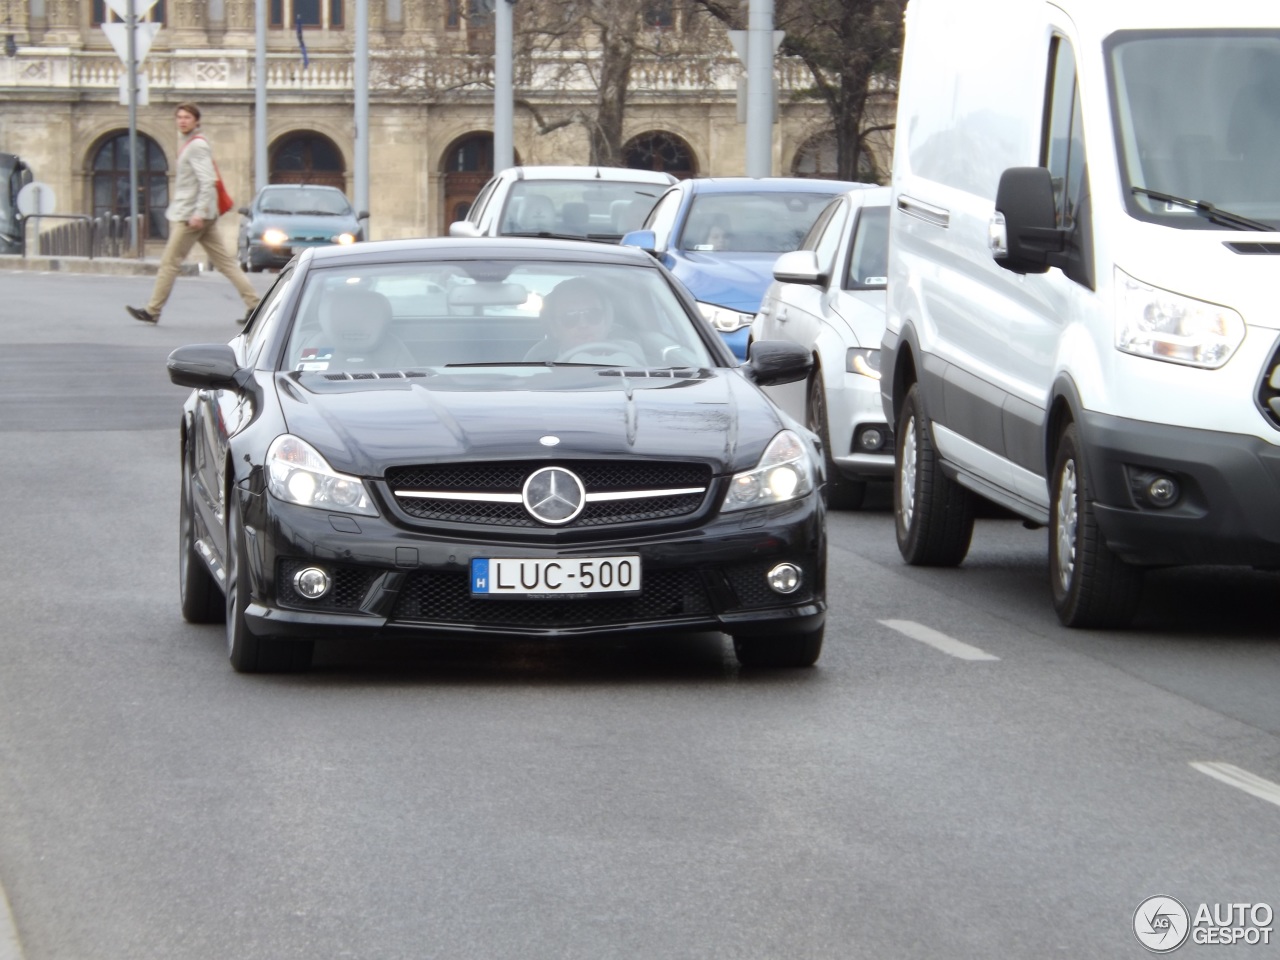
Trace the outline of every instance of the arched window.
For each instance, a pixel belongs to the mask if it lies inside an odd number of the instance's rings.
[[[129,186],[130,182],[129,135],[126,130],[112,135],[101,142],[92,159],[92,204],[94,216],[120,216],[127,219],[130,213]],[[138,212],[142,215],[143,238],[168,239],[168,226],[165,215],[169,200],[168,165],[163,151],[156,142],[144,134],[138,133],[136,137],[137,151]]]
[[[630,168],[668,172],[681,179],[696,176],[697,172],[692,150],[686,142],[676,135],[660,131],[652,131],[633,137],[623,148],[624,164]]]
[[[270,183],[277,184],[307,183],[332,186],[345,191],[346,187],[344,162],[340,151],[332,141],[322,135],[313,133],[296,133],[279,140],[274,148],[270,164]]]
[[[439,228],[441,235],[447,234],[449,224],[457,220],[464,219],[480,190],[493,174],[493,136],[487,132],[468,135],[457,141],[446,151],[443,164],[445,200]]]

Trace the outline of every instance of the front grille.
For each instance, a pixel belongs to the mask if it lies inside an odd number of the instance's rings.
[[[465,573],[418,572],[411,575],[400,594],[391,617],[392,621],[450,623],[494,627],[568,628],[586,626],[624,625],[705,616],[712,610],[700,576],[693,570],[660,571],[645,574],[643,595],[633,597],[543,600],[475,599],[470,595],[470,577]]]
[[[568,528],[592,527],[681,517],[693,514],[700,508],[712,478],[709,466],[684,462],[610,460],[606,461],[514,462],[399,466],[387,471],[386,479],[399,508],[416,520],[528,528],[543,527],[519,503],[482,499],[486,496],[519,496],[527,477],[536,470],[556,465],[577,473],[588,494],[622,492],[633,494],[621,499],[589,502]],[[468,495],[477,498],[461,500],[404,495],[412,492]],[[656,496],[658,491],[693,488],[699,492]]]
[[[1274,427],[1280,428],[1280,348],[1277,348],[1264,368],[1257,392],[1257,400],[1259,407]]]

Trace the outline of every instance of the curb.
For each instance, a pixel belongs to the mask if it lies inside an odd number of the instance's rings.
[[[66,273],[130,276],[155,276],[161,262],[157,259],[109,258],[96,258],[69,256],[52,257],[40,256],[7,255],[0,255],[0,270],[31,272]],[[179,276],[196,276],[202,272],[200,262],[182,263],[179,270]]]

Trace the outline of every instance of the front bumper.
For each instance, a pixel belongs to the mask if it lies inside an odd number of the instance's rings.
[[[245,526],[252,593],[245,620],[253,634],[265,638],[348,638],[400,636],[517,635],[549,638],[660,631],[722,631],[739,637],[803,633],[819,628],[825,620],[826,546],[822,507],[816,494],[791,504],[720,516],[693,527],[568,543],[533,543],[408,528],[385,518],[354,517],[280,503],[269,495],[238,490]],[[639,554],[644,586],[639,596],[536,599],[476,598],[470,594],[470,562],[474,557],[568,558]],[[292,574],[307,564],[325,567],[335,586],[318,601],[308,601],[293,590]],[[786,560],[804,572],[800,590],[785,596],[774,593],[765,582],[765,571]]]
[[[833,383],[827,383],[828,429],[833,461],[842,475],[851,479],[884,479],[892,476],[894,465],[894,447],[891,427],[885,422],[880,393],[880,381],[859,374],[845,372]],[[883,439],[883,445],[874,453],[862,452],[856,441],[866,429],[878,429]]]
[[[1081,419],[1081,431],[1094,494],[1097,519],[1110,548],[1123,559],[1139,565],[1225,564],[1280,568],[1280,448],[1252,436],[1149,423],[1088,412]],[[1183,494],[1172,507],[1160,508],[1149,503],[1141,492],[1155,473],[1175,479]]]

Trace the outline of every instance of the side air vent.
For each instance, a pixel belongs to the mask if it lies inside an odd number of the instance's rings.
[[[1223,244],[1234,252],[1245,255],[1280,255],[1280,243],[1268,242],[1228,241]]]

